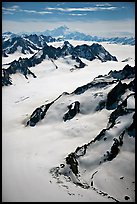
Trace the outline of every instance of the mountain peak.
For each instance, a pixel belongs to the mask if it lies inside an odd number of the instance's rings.
[[[64,25],[65,26],[61,26],[55,29],[69,30],[69,28],[68,27]]]

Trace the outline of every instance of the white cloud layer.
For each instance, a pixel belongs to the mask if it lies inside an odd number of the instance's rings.
[[[96,6],[98,7],[90,7],[76,8],[65,8],[57,7],[59,8],[55,7],[49,7],[45,8],[45,10],[49,10],[60,11],[68,12],[77,11],[92,11],[107,10],[114,10],[118,8],[116,7],[111,7],[113,6],[109,7],[102,7]]]
[[[77,14],[72,13],[67,15],[74,16],[84,16],[88,14],[85,14],[77,13]]]
[[[21,9],[18,11],[28,13],[41,14],[51,14],[53,12],[47,11],[41,11],[31,10],[27,10]]]
[[[32,14],[38,14],[42,15],[46,14],[50,14],[53,12],[49,11],[40,11],[32,10],[24,9],[20,9],[20,7],[15,5],[14,6],[7,8],[3,7],[2,6],[3,14],[15,14],[12,12],[24,12],[30,14],[34,13]]]

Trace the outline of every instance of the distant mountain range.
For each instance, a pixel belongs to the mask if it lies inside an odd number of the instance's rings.
[[[131,45],[135,45],[135,38],[133,37],[111,37],[113,38],[101,37],[88,35],[84,33],[79,32],[75,31],[77,32],[71,32],[68,27],[64,26],[60,26],[62,27],[59,27],[55,29],[48,31],[50,30],[47,30],[41,33],[36,33],[38,34],[49,35],[53,37],[60,38],[57,40],[61,39],[60,40],[64,39],[65,40],[73,39],[74,40],[93,41],[100,42],[104,42],[106,41],[110,43],[119,43],[124,45],[128,44]]]
[[[47,30],[43,32],[24,33],[15,34],[10,32],[3,33],[2,37],[4,41],[6,39],[10,36],[11,37],[20,36],[30,38],[30,37],[26,37],[31,35],[31,40],[32,38],[32,36],[36,35],[39,36],[48,36],[49,40],[51,37],[51,41],[52,43],[52,38],[56,41],[69,40],[71,39],[76,40],[91,41],[102,42],[115,43],[125,45],[135,45],[135,38],[133,37],[126,37],[128,36],[122,37],[113,37],[107,38],[109,37],[104,37],[94,36],[88,35],[84,33],[76,31],[69,31],[71,30],[67,27],[65,26],[61,26],[52,30]],[[48,42],[47,40],[46,42]]]
[[[45,30],[47,31],[36,33],[38,34],[49,35],[53,37],[59,38],[60,40],[64,39],[65,40],[70,39],[77,40],[92,41],[101,42],[106,41],[112,43],[119,43],[125,45],[125,44],[134,45],[135,43],[135,38],[133,37],[111,37],[113,38],[102,37],[87,35],[87,34],[75,31],[74,32],[70,31],[68,27],[64,26],[62,26],[55,29],[51,30]]]

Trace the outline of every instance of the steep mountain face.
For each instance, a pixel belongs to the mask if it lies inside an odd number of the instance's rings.
[[[14,37],[18,37],[20,35],[16,34],[12,33],[14,32],[6,32],[2,33],[2,41],[5,41]]]
[[[55,42],[56,40],[57,39],[50,37],[52,36],[45,36],[41,35],[39,36],[35,34],[27,35],[21,35],[21,36],[13,34],[8,32],[7,34],[3,34],[2,38],[3,42],[2,47],[2,51],[3,57],[7,57],[9,55],[7,54],[12,54],[16,52],[17,51],[24,54],[33,54],[37,51],[41,49],[45,44],[47,42]]]
[[[105,50],[103,46],[98,44],[99,43],[95,43],[91,45],[91,49],[95,56],[99,57],[97,58],[99,59],[103,62],[108,61],[117,61],[117,58],[114,56],[110,55],[110,53],[109,52]]]
[[[25,35],[25,37],[23,38],[27,39],[39,47],[43,47],[45,42],[47,43],[50,42],[55,42],[56,40],[57,39],[50,37],[52,36],[47,36],[41,35],[39,36],[35,34],[30,34],[32,35]]]
[[[116,78],[122,80],[123,80],[127,78],[128,80],[128,78],[132,78],[135,74],[135,69],[131,69],[131,68],[132,67],[127,64],[122,71],[111,71],[109,72],[109,76],[114,77],[112,78]]]
[[[53,63],[55,62],[52,60],[57,60],[58,58],[63,57],[70,55],[71,55],[71,59],[77,63],[79,64],[75,65],[75,68],[83,68],[87,65],[79,58],[84,58],[91,61],[95,59],[98,59],[102,61],[102,62],[111,61],[117,61],[117,57],[113,56],[100,45],[96,43],[97,44],[94,43],[93,45],[89,46],[85,44],[80,46],[73,47],[68,41],[65,41],[61,49],[61,47],[56,48],[52,46],[49,46],[45,43],[42,49],[41,49],[30,58],[26,58],[22,59],[21,57],[18,61],[14,60],[12,63],[8,63],[11,65],[9,67],[5,72],[7,71],[8,74],[14,74],[18,71],[23,74],[26,77],[26,79],[28,74],[32,74],[34,78],[35,77],[36,77],[28,68],[36,65],[41,63],[42,61],[48,57]],[[34,37],[33,35],[34,39],[36,36]],[[5,43],[4,46],[6,46]],[[17,44],[16,47],[17,49]],[[14,49],[15,51],[15,46]]]
[[[28,65],[29,63],[27,58],[23,59],[20,57],[18,61],[14,60],[15,61],[11,62],[9,68],[5,69],[3,69],[2,76],[2,86],[7,85],[5,86],[10,85],[12,85],[12,81],[10,77],[10,75],[14,74],[19,72],[20,73],[24,75],[26,79],[28,79],[28,75],[32,75],[35,79],[36,78],[35,74],[28,69]]]
[[[11,79],[9,75],[9,71],[8,73],[6,69],[2,69],[2,86],[5,86],[12,85]]]
[[[18,51],[24,54],[28,53],[29,54],[33,54],[34,52],[35,51],[40,49],[34,45],[34,44],[30,42],[25,40],[24,38],[20,37],[14,37],[12,38],[11,38],[3,42],[2,48],[3,50],[3,55],[12,54],[16,52],[17,51]]]

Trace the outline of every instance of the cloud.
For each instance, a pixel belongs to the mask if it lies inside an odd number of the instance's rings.
[[[109,3],[97,3],[96,6],[100,6],[98,7],[103,6],[111,6],[111,4]]]
[[[53,12],[49,11],[38,11],[34,10],[20,9],[20,7],[16,5],[14,5],[14,6],[6,8],[4,7],[2,7],[3,13],[4,14],[14,14],[11,12],[23,12],[31,14],[31,13],[36,14],[44,15],[45,14],[50,14]]]
[[[65,4],[65,2],[60,2],[62,3],[58,3],[57,6],[59,6]]]
[[[41,15],[46,14],[51,14],[53,12],[45,11],[41,11],[31,10],[27,10],[21,9],[18,11],[28,13],[41,14]]]
[[[75,14],[73,13],[68,15],[75,16],[84,16],[88,14],[81,14],[79,13]]]
[[[15,11],[20,8],[18,7],[20,6],[15,5],[13,6],[8,8],[2,7],[2,10],[5,11]]]
[[[41,14],[43,15],[44,14],[52,14],[52,12],[42,11],[40,11],[36,13]]]
[[[15,5],[11,7],[15,9],[21,8],[19,6]]]
[[[90,7],[76,8],[65,8],[57,7],[59,8],[55,7],[57,8],[53,7],[48,7],[44,9],[46,10],[50,10],[55,11],[53,10],[58,11],[70,12],[75,11],[93,11],[108,10],[114,10],[118,8],[113,6],[114,7],[100,7],[96,6],[98,7]]]
[[[15,14],[9,11],[3,11],[3,14],[4,14],[8,15],[7,14],[11,15]]]

